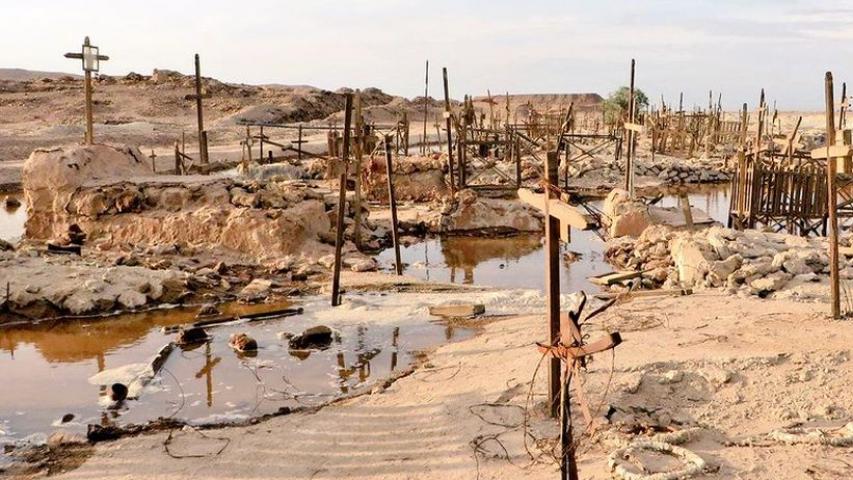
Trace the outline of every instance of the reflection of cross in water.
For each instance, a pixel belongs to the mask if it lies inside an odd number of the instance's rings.
[[[367,380],[371,374],[370,361],[382,351],[378,348],[374,348],[366,352],[358,353],[356,362],[351,367],[347,368],[344,353],[340,351],[337,355],[338,373],[340,378],[339,387],[342,393],[348,393],[349,387],[347,381],[357,370],[359,374],[359,382],[361,383]]]
[[[429,242],[424,242],[424,255],[426,270],[426,280],[429,281],[430,279],[430,269],[428,253],[428,248]]]
[[[391,354],[391,371],[394,371],[396,368],[398,360],[398,342],[400,330],[399,327],[394,327],[392,334],[392,344],[393,350]]]
[[[212,372],[216,365],[221,361],[221,357],[216,357],[211,361],[211,349],[209,341],[205,343],[205,365],[200,371],[195,374],[195,378],[200,378],[203,374],[206,378],[207,406],[211,407],[213,402],[212,385]]]
[[[464,277],[463,284],[470,285],[474,284],[474,268],[469,266],[463,269],[464,273]]]

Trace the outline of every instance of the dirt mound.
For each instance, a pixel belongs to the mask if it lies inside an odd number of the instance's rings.
[[[565,108],[573,104],[576,111],[592,110],[600,107],[604,100],[598,93],[576,93],[572,94],[509,94],[510,110],[514,112],[518,109],[518,114],[526,114],[526,110],[522,111],[528,104],[540,112]],[[491,97],[495,104],[493,108],[503,110],[506,106],[506,95],[497,95]],[[488,98],[482,96],[473,98],[476,107],[488,110]]]

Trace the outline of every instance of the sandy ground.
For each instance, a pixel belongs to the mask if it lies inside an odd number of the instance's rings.
[[[706,460],[711,467],[701,478],[785,479],[851,478],[850,448],[819,446],[784,446],[770,441],[766,446],[726,447],[726,441],[762,436],[795,420],[841,427],[849,418],[851,405],[849,349],[853,336],[853,323],[828,321],[824,306],[733,297],[709,293],[683,297],[637,299],[617,306],[584,328],[596,338],[604,328],[620,330],[625,341],[617,350],[611,384],[605,403],[614,406],[613,424],[602,435],[582,440],[580,462],[582,479],[610,479],[605,460],[619,425],[700,427],[699,433],[685,445]],[[482,479],[556,478],[553,463],[532,463],[523,448],[521,426],[530,380],[540,356],[531,344],[546,337],[545,321],[541,316],[511,318],[484,324],[482,334],[470,340],[440,347],[419,370],[386,389],[307,414],[293,414],[246,427],[206,431],[207,439],[194,431],[174,432],[170,450],[174,455],[199,454],[199,458],[172,458],[164,451],[165,432],[97,445],[94,454],[78,469],[58,476],[63,479],[126,478],[187,479],[192,478],[274,478],[474,479]],[[593,406],[598,405],[611,371],[609,354],[590,365],[587,386]],[[508,451],[510,460],[473,455],[472,441],[494,433]],[[553,424],[534,407],[529,424],[544,432]],[[534,405],[541,402],[546,387],[542,374],[535,386]],[[503,452],[497,442],[485,442],[482,447],[493,454]],[[223,438],[231,441],[220,455],[211,454],[225,443]]]

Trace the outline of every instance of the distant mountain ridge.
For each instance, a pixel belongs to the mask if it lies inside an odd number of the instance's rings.
[[[7,81],[22,81],[37,80],[43,78],[57,79],[63,77],[71,76],[72,77],[79,78],[82,76],[61,72],[56,72],[36,71],[18,68],[0,68],[0,80]]]

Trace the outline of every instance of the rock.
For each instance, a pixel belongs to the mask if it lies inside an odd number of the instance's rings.
[[[87,443],[87,439],[81,435],[63,431],[55,431],[47,439],[47,444],[48,448],[53,449],[66,446],[79,445]]]
[[[10,243],[2,239],[0,239],[0,251],[12,251],[14,250],[14,246]]]
[[[301,334],[293,336],[289,339],[289,348],[295,350],[317,349],[322,350],[329,347],[333,339],[333,331],[328,326],[320,325],[305,330]]]
[[[192,328],[182,329],[178,332],[176,339],[176,343],[183,346],[201,343],[207,341],[209,337],[205,330],[199,327],[190,327]]]
[[[229,346],[239,352],[245,352],[256,351],[258,348],[258,344],[255,340],[244,333],[233,333],[229,339]]]
[[[65,414],[61,419],[61,423],[67,423],[71,421],[75,418],[75,415],[70,413],[69,414]]]
[[[705,250],[695,241],[689,238],[676,238],[671,245],[671,254],[678,273],[678,279],[682,286],[687,288],[695,286],[702,280],[709,269],[708,257],[713,258],[713,254],[710,254]]]
[[[121,383],[113,383],[110,388],[110,397],[113,402],[122,402],[127,398],[128,394],[128,387]]]
[[[740,268],[743,263],[743,258],[739,255],[735,254],[730,256],[725,260],[712,262],[709,269],[708,276],[709,283],[714,287],[719,287],[726,283],[726,279],[733,273]]]
[[[7,196],[4,201],[4,204],[6,208],[11,210],[16,209],[21,206],[21,202],[16,198],[15,197]]]
[[[669,370],[662,375],[659,379],[659,384],[671,384],[678,383],[682,381],[684,377],[684,372],[677,370]]]
[[[352,271],[357,272],[363,272],[374,271],[378,269],[378,266],[376,262],[373,258],[363,258],[350,262],[350,267]]]
[[[639,237],[642,233],[651,223],[651,218],[648,212],[648,207],[641,206],[636,208],[629,210],[614,218],[611,222],[609,231],[610,237],[615,238],[626,236]]]
[[[750,282],[749,286],[757,295],[762,296],[779,290],[792,278],[789,274],[782,272],[776,272]]]
[[[245,287],[241,290],[240,295],[244,297],[256,297],[268,295],[273,285],[272,281],[264,279],[254,279]]]
[[[798,257],[794,257],[783,262],[782,265],[782,269],[786,272],[793,275],[799,275],[809,273],[813,273],[812,268],[807,265],[804,259]]]
[[[148,300],[146,295],[137,291],[131,290],[125,290],[118,296],[117,300],[120,305],[126,309],[132,310],[144,306]]]
[[[196,318],[200,318],[218,315],[222,314],[218,309],[215,304],[209,303],[203,305],[201,307],[196,315]]]

